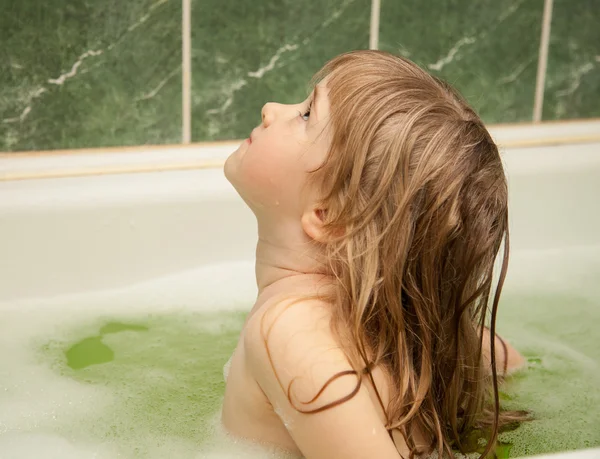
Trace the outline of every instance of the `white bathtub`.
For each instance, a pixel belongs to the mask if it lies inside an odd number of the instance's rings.
[[[251,259],[254,253],[255,229],[253,217],[224,178],[220,163],[237,144],[223,144],[120,151],[39,155],[0,155],[0,301],[116,287],[218,261]],[[510,191],[511,246],[514,251],[600,244],[600,141],[596,143],[586,143],[505,148],[503,155],[509,179]],[[493,132],[503,145],[522,145],[557,142],[551,135],[557,131],[582,131],[578,124],[546,126],[532,138],[530,131],[519,127],[498,128]],[[600,132],[600,122],[588,123],[583,133]]]
[[[225,179],[218,163],[237,145],[225,144],[103,154],[97,152],[43,156],[1,156],[0,161],[0,303],[83,292],[113,289],[224,261],[252,260],[256,235],[254,219]],[[533,251],[600,246],[600,143],[583,142],[574,144],[542,145],[557,141],[538,142],[538,146],[505,147],[503,155],[509,179],[512,253],[518,256]],[[523,138],[522,131],[506,129],[497,134],[522,140],[520,145],[536,144]],[[576,458],[600,457],[600,449],[568,454]],[[511,270],[511,277],[520,275],[517,267]]]

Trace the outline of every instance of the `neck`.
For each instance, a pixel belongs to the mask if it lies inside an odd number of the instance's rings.
[[[322,262],[322,249],[310,239],[302,229],[300,223],[291,222],[272,224],[259,221],[258,230],[258,241],[256,251],[256,262],[255,269],[259,297],[279,293],[283,287],[289,288],[292,284],[302,289],[316,287],[321,283],[328,280],[330,276],[326,274],[325,266]]]

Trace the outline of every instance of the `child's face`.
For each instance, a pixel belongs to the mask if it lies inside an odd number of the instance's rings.
[[[325,159],[330,141],[329,132],[324,130],[328,120],[329,110],[326,83],[322,81],[314,92],[302,103],[291,105],[268,103],[262,109],[263,122],[253,130],[250,139],[245,140],[235,152],[230,155],[225,164],[225,175],[248,205],[257,214],[266,215],[274,213],[300,217],[307,207],[312,205],[317,197],[313,190],[303,189],[309,172],[320,166]],[[307,113],[311,101],[310,115]]]

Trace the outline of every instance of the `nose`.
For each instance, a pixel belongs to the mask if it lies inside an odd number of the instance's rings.
[[[262,122],[265,128],[269,126],[274,120],[275,108],[276,103],[269,102],[264,105],[261,111],[262,118]]]
[[[291,118],[298,113],[298,108],[302,105],[291,105],[283,104],[272,102],[268,102],[261,108],[262,122],[264,128],[266,128],[276,121],[279,118],[284,119]]]

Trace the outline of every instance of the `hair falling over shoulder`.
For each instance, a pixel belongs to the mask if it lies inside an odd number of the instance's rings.
[[[466,450],[465,438],[477,428],[489,432],[484,457],[494,449],[500,425],[523,418],[520,413],[500,412],[494,345],[496,313],[508,262],[509,243],[508,232],[507,183],[498,149],[479,117],[455,90],[406,59],[381,51],[353,51],[333,58],[314,76],[313,85],[327,76],[333,142],[325,163],[311,175],[311,183],[321,187],[326,229],[332,235],[324,247],[330,270],[338,281],[332,327],[348,344],[348,353],[358,375],[378,365],[386,369],[398,393],[385,408],[388,429],[401,431],[413,456],[437,451],[440,456]],[[482,359],[483,327],[490,320],[492,375]],[[433,441],[427,451],[419,450],[409,434],[417,428]],[[494,283],[493,266],[502,248],[502,262],[498,281]]]

